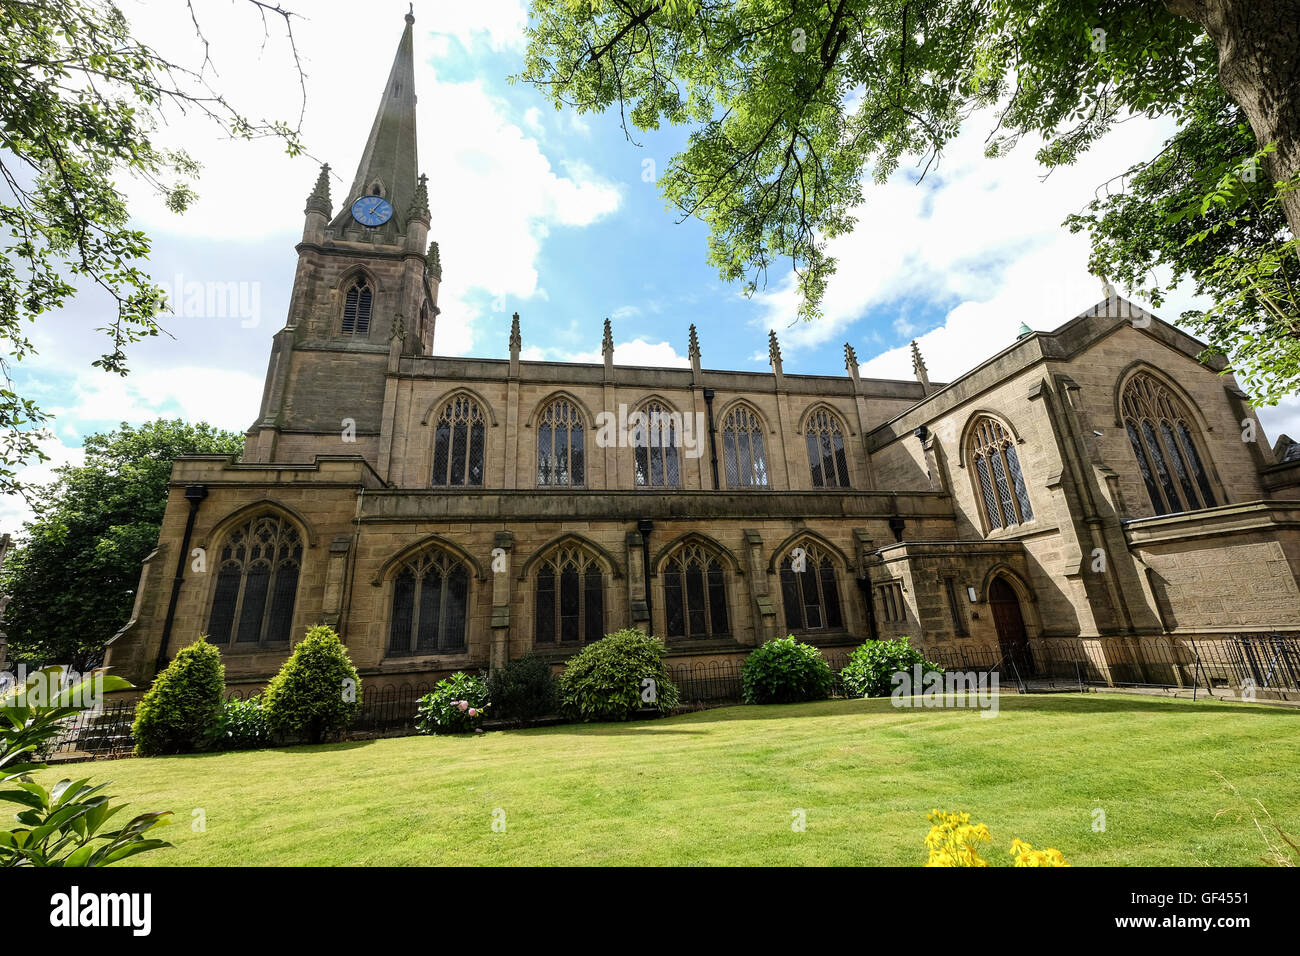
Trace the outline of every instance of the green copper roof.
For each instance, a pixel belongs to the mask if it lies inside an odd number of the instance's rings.
[[[1022,321],[1019,328],[1017,336],[1017,340],[1033,334],[1033,330],[1028,325]]]

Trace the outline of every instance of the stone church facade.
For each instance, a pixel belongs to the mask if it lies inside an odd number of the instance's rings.
[[[1189,335],[1113,295],[1048,333],[1028,330],[953,383],[932,383],[914,347],[915,382],[864,378],[849,344],[842,377],[785,373],[777,334],[769,336],[770,373],[706,369],[695,326],[688,331],[689,369],[615,366],[613,328],[605,322],[602,365],[521,361],[522,323],[514,316],[508,358],[454,358],[435,355],[441,263],[430,233],[429,191],[416,163],[413,19],[410,15],[351,189],[334,210],[325,169],[308,199],[288,322],[273,338],[261,408],[238,461],[211,455],[177,459],[158,547],[144,562],[132,619],[110,642],[107,665],[139,685],[201,634],[222,649],[230,683],[264,683],[312,624],[334,625],[367,682],[391,683],[498,665],[531,651],[559,663],[599,636],[632,625],[661,637],[677,661],[737,659],[765,640],[790,633],[828,650],[906,634],[928,649],[980,648],[1025,662],[1051,641],[1087,641],[1103,656],[1139,637],[1166,640],[1300,630],[1300,460],[1277,461],[1245,396]]]

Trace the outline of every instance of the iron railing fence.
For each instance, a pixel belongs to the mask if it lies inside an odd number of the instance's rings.
[[[126,756],[133,752],[135,743],[132,731],[136,707],[135,702],[117,701],[104,706],[98,711],[83,711],[63,721],[61,733],[40,752],[41,758],[57,758],[73,754],[94,758],[108,758]]]
[[[925,649],[926,658],[948,669],[999,673],[1002,679],[1030,688],[1037,683],[1188,689],[1199,692],[1222,690],[1261,692],[1300,693],[1300,636],[1278,634],[1251,634],[1179,639],[1163,638],[1051,639],[1010,650],[984,647],[932,646]]]
[[[988,646],[932,645],[923,651],[927,659],[947,669],[983,673],[997,672],[1003,685],[1031,691],[1046,686],[1103,686],[1166,688],[1243,697],[1300,694],[1300,634],[1250,634],[1202,638],[1054,639],[1036,642],[1010,653]],[[63,731],[44,751],[51,757],[111,758],[132,754],[135,702],[118,701],[66,719]],[[681,708],[724,705],[742,700],[741,660],[711,660],[668,664],[669,675],[677,687]],[[361,709],[351,728],[354,732],[381,734],[414,733],[419,699],[434,688],[431,682],[416,681],[363,690]],[[832,695],[844,696],[837,674],[848,663],[848,651],[823,652],[836,676]],[[234,688],[227,693],[227,700],[244,700],[261,692]]]

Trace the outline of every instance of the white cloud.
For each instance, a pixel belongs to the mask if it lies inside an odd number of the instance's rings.
[[[1170,131],[1166,121],[1135,120],[1118,127],[1075,166],[1059,169],[1044,181],[1029,140],[1008,156],[994,160],[984,158],[983,147],[990,116],[975,116],[946,151],[940,164],[921,185],[912,183],[909,171],[899,171],[884,186],[867,183],[854,232],[829,242],[828,250],[840,264],[825,293],[823,320],[791,325],[797,310],[797,293],[789,277],[771,292],[756,297],[764,309],[753,323],[756,328],[783,327],[782,345],[793,351],[851,338],[850,327],[870,311],[895,303],[960,301],[949,317],[953,355],[962,357],[962,369],[941,373],[932,364],[931,373],[950,377],[973,366],[1012,339],[1021,320],[1036,328],[1054,328],[1101,298],[1099,283],[1087,273],[1087,238],[1069,234],[1061,224],[1066,215],[1083,207],[1097,185],[1127,165],[1131,157],[1152,154]],[[904,311],[893,323],[897,336],[911,338],[919,328],[920,317]],[[1164,309],[1173,316],[1186,305],[1181,297]],[[979,303],[987,307],[978,315],[961,312]],[[932,341],[936,354],[945,349]]]
[[[190,422],[204,421],[227,430],[242,432],[252,424],[257,414],[263,383],[262,377],[241,372],[193,366],[138,370],[126,378],[89,369],[79,375],[71,390],[72,402],[48,410],[60,420],[84,423],[90,431],[124,422],[139,424],[162,417],[178,416]]]
[[[431,238],[440,241],[445,276],[440,295],[439,354],[465,354],[471,349],[482,293],[524,301],[538,294],[537,257],[551,228],[588,226],[620,207],[621,191],[580,162],[562,163],[558,172],[535,138],[509,119],[512,109],[480,80],[455,83],[439,77],[439,59],[447,50],[430,31],[453,35],[465,47],[522,50],[527,13],[521,0],[489,0],[416,14],[416,44],[421,168],[430,177]],[[182,144],[205,168],[197,186],[200,198],[182,217],[169,213],[140,183],[126,186],[137,220],[160,241],[169,233],[241,240],[296,232],[321,160],[330,162],[335,177],[330,187],[336,210],[345,199],[400,35],[406,3],[384,0],[366,6],[364,31],[358,33],[356,3],[315,3],[293,29],[307,76],[307,110],[303,136],[312,158],[289,159],[277,141],[219,141],[212,126],[196,117],[180,118],[158,134],[167,144]],[[213,82],[247,113],[292,119],[298,115],[300,94],[290,52],[272,16],[265,53],[255,59],[249,44],[262,42],[261,23],[252,8],[230,12],[212,0],[200,0],[195,6],[221,73]],[[126,11],[141,38],[199,63],[203,57],[184,7],[141,6]],[[541,111],[531,107],[521,120],[531,133],[540,131]]]
[[[54,469],[63,465],[80,465],[84,463],[84,449],[78,446],[66,445],[56,437],[39,443],[49,460],[45,462],[32,464],[17,471],[17,477],[20,482],[31,485],[50,484],[55,478]],[[21,495],[0,496],[0,533],[8,533],[17,537],[24,522],[32,519],[33,512]]]
[[[689,358],[678,353],[668,341],[654,343],[638,338],[630,341],[615,344],[614,363],[618,365],[659,368],[690,367]],[[596,364],[603,364],[603,354],[598,348],[587,351],[566,351],[529,345],[521,350],[521,358],[530,361],[551,361]]]

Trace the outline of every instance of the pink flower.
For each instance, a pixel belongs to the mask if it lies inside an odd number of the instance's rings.
[[[460,710],[465,711],[469,706],[467,701],[463,700],[458,702],[458,706]]]
[[[468,716],[473,717],[477,717],[477,712],[475,708],[469,708],[468,712]]]

